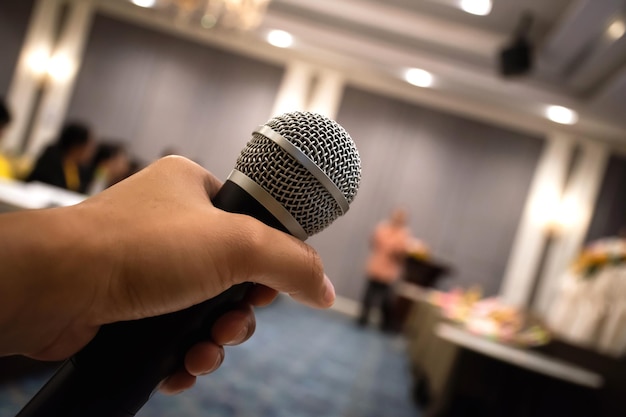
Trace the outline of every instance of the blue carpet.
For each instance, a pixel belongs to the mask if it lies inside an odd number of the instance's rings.
[[[410,399],[410,376],[402,338],[383,335],[375,329],[358,329],[351,319],[336,312],[315,310],[301,306],[282,296],[271,306],[257,310],[257,331],[250,341],[240,346],[227,348],[225,361],[221,368],[211,375],[200,378],[194,388],[176,396],[155,395],[139,413],[138,417],[346,417],[419,417],[420,413]],[[0,416],[14,416],[19,409],[47,378],[50,372],[25,378],[0,386]]]

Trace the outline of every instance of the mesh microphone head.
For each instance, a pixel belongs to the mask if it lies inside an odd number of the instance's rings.
[[[344,212],[329,190],[308,170],[299,162],[276,143],[262,134],[255,132],[237,160],[235,169],[242,172],[259,185],[287,210],[310,236],[324,229]],[[347,132],[337,123],[319,114],[303,112],[292,112],[273,118],[265,124],[279,134],[318,166],[336,186],[349,204],[353,201],[359,186],[361,175],[360,157],[353,141]]]

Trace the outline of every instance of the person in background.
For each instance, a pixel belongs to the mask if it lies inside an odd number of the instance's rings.
[[[87,185],[86,170],[85,166],[92,157],[95,145],[91,129],[86,125],[79,123],[69,123],[64,126],[56,143],[48,146],[38,158],[32,171],[27,177],[27,181],[38,181],[73,191],[82,193],[86,192]]]
[[[4,99],[0,97],[0,142],[2,139],[5,131],[12,119],[11,114],[7,106],[4,101]],[[13,169],[11,163],[7,157],[0,152],[0,178],[13,178],[14,176]]]
[[[92,160],[88,168],[87,178],[88,186],[86,191],[88,195],[93,195],[98,193],[127,177],[130,173],[131,167],[129,158],[124,146],[119,143],[108,141],[99,144]]]
[[[382,331],[389,331],[393,329],[392,309],[392,285],[399,277],[411,240],[407,222],[408,213],[402,208],[395,208],[388,219],[378,224],[371,238],[370,244],[371,250],[369,258],[366,265],[367,283],[358,324],[362,326],[368,324],[371,308],[376,304],[380,305],[382,316],[381,327]]]

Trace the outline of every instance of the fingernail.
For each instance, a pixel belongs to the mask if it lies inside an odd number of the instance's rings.
[[[242,343],[245,339],[249,331],[248,326],[244,326],[240,331],[232,340],[225,344],[228,345],[234,345]]]
[[[198,376],[206,375],[211,373],[218,369],[221,365],[223,362],[225,355],[225,354],[224,350],[220,350],[219,354],[216,359],[216,361],[211,369],[206,371],[199,375]]]
[[[335,290],[333,285],[329,278],[326,274],[324,274],[325,286],[325,291],[323,296],[323,300],[325,304],[329,307],[333,305],[336,297]]]
[[[219,354],[215,364],[214,369],[215,370],[220,367],[224,360],[225,356],[225,351],[222,349]]]

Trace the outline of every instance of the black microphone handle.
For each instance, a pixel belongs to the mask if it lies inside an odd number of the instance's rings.
[[[242,300],[252,283],[245,283],[234,286],[216,297],[181,311],[154,317],[104,325],[90,343],[64,363],[61,367],[21,411],[16,417],[132,417],[146,403],[161,381],[182,367],[185,354],[190,347],[199,341],[209,339],[212,326],[216,319],[232,308],[237,303]],[[288,233],[283,225],[247,192],[231,181],[226,181],[212,201],[215,206],[226,211],[250,215],[270,226]]]

